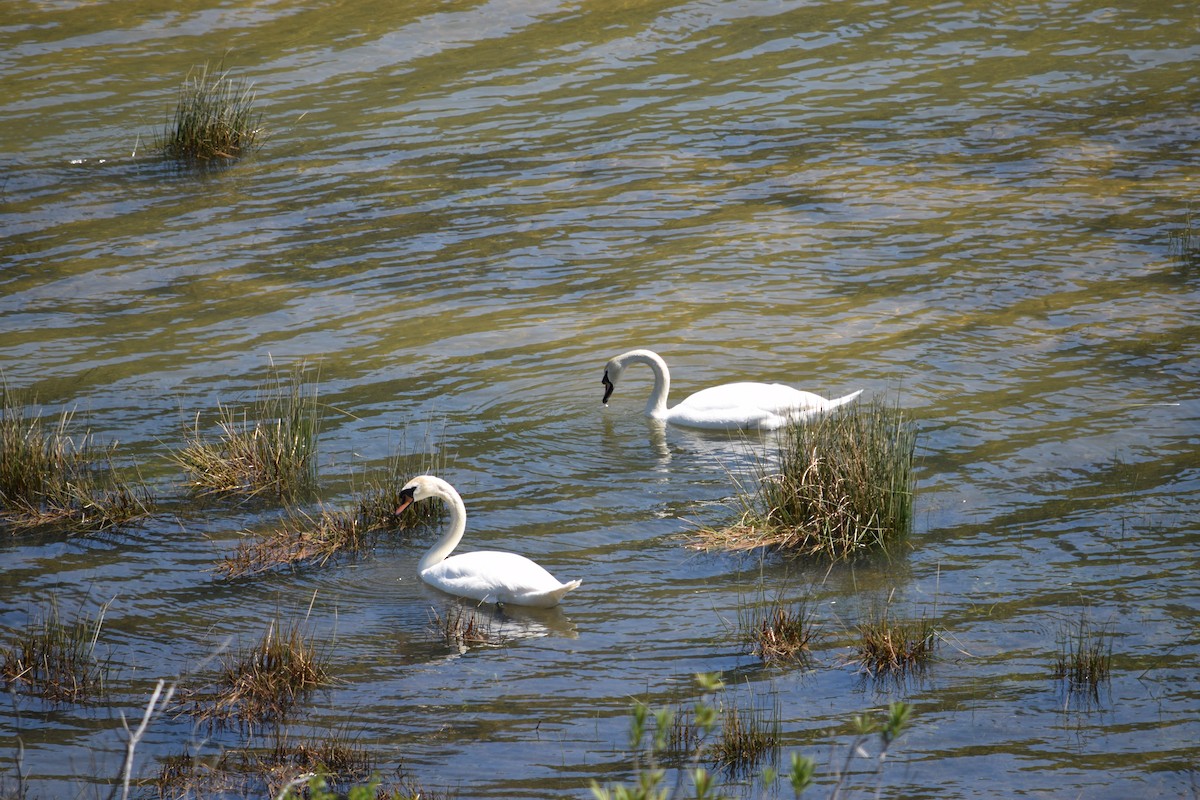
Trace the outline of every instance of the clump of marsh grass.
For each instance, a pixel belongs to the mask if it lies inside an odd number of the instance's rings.
[[[303,512],[293,512],[277,527],[261,538],[239,542],[233,553],[218,562],[216,570],[229,578],[238,578],[283,567],[304,564],[323,564],[336,554],[361,551],[366,542],[364,531],[354,514],[325,508],[316,519]]]
[[[748,775],[765,761],[773,763],[777,759],[780,740],[780,710],[777,701],[771,711],[753,703],[746,710],[732,702],[722,703],[720,718],[720,733],[705,751],[706,758],[728,774],[738,776]]]
[[[1194,268],[1200,265],[1200,226],[1194,222],[1191,208],[1188,208],[1182,229],[1176,232],[1172,232],[1169,237],[1169,253],[1185,266]]]
[[[119,526],[150,514],[155,503],[143,483],[129,481],[115,466],[117,447],[115,443],[106,448],[97,447],[90,432],[72,436],[74,414],[63,410],[55,424],[49,426],[43,418],[26,419],[25,409],[28,404],[20,394],[3,388],[0,406],[0,518],[18,529],[57,524],[80,530],[101,530]]]
[[[322,792],[339,792],[338,797],[355,796],[356,786],[371,786],[372,792],[360,795],[366,800],[387,797],[430,797],[419,792],[406,793],[407,787],[381,787],[381,782],[374,777],[379,771],[376,755],[371,749],[337,731],[325,736],[294,736],[280,729],[274,733],[268,746],[264,748],[223,749],[204,756],[191,754],[188,750],[162,758],[157,775],[149,783],[161,797],[255,796],[274,797],[297,796],[293,789],[306,786],[312,778],[320,777]],[[335,796],[309,793],[307,797]]]
[[[251,86],[244,81],[231,78],[228,70],[210,71],[207,64],[190,71],[180,88],[173,120],[165,126],[155,146],[164,158],[184,163],[199,163],[235,159],[256,148],[262,130],[261,117],[253,110],[255,96]]]
[[[276,528],[261,538],[240,542],[232,554],[218,562],[217,570],[231,579],[279,568],[312,563],[323,564],[336,555],[359,553],[369,546],[372,534],[381,531],[406,530],[439,518],[443,511],[439,504],[411,504],[399,514],[400,494],[412,463],[424,458],[400,453],[394,456],[384,477],[371,480],[356,500],[352,509],[338,510],[323,508],[316,518],[303,512],[294,512]]]
[[[778,600],[765,606],[760,606],[755,613],[744,613],[739,615],[740,637],[754,655],[767,663],[807,663],[812,657],[810,646],[819,631],[813,620],[813,612],[805,599],[789,606]]]
[[[221,664],[214,691],[210,692],[184,691],[184,711],[201,720],[217,726],[235,722],[250,726],[265,722],[277,722],[284,719],[300,700],[312,691],[331,683],[324,656],[305,635],[299,625],[286,625],[273,620],[263,637],[252,646],[227,655]]]
[[[1058,639],[1059,650],[1054,665],[1053,676],[1064,683],[1069,698],[1072,694],[1086,694],[1098,699],[1100,686],[1110,678],[1112,661],[1112,636],[1103,625],[1097,625],[1082,617],[1076,625],[1061,628]]]
[[[32,619],[24,631],[16,635],[15,641],[0,650],[0,673],[7,688],[13,691],[22,690],[52,702],[87,702],[103,692],[109,669],[108,664],[96,658],[96,647],[107,605],[102,605],[94,617],[84,614],[72,623],[64,622],[60,617],[56,603],[52,603],[40,618]]]
[[[287,374],[275,370],[249,408],[237,408],[220,404],[218,424],[222,434],[217,441],[210,440],[200,433],[198,415],[185,447],[172,457],[187,473],[189,486],[197,493],[256,495],[266,491],[282,499],[291,500],[314,488],[316,481],[316,444],[320,421],[316,387],[306,380],[304,366],[300,365]]]
[[[781,431],[776,460],[761,463],[755,489],[738,492],[743,512],[739,521],[728,528],[700,530],[693,543],[697,548],[739,550],[768,547],[794,554],[842,559],[886,544],[908,533],[912,523],[913,473],[916,434],[914,422],[901,410],[877,400],[849,406],[830,414],[790,426]]]
[[[902,677],[912,671],[924,668],[936,653],[937,633],[934,624],[923,616],[918,620],[897,620],[892,617],[889,609],[886,605],[880,612],[858,624],[859,638],[857,660],[862,671],[876,677],[890,676]]]

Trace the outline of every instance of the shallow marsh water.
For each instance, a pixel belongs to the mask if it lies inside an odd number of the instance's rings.
[[[293,728],[346,731],[389,769],[401,764],[419,783],[463,797],[589,797],[588,780],[624,777],[629,698],[690,703],[692,672],[720,672],[739,701],[777,697],[785,748],[840,762],[850,716],[900,698],[914,704],[914,722],[884,770],[886,794],[910,797],[1194,797],[1200,728],[1198,326],[1200,271],[1193,232],[1200,121],[1200,18],[1192,3],[649,2],[153,3],[11,3],[1,27],[0,364],[7,386],[34,391],[50,414],[69,406],[102,441],[115,440],[167,503],[154,520],[121,533],[0,537],[0,631],[6,640],[54,597],[65,613],[111,601],[99,646],[115,665],[109,700],[94,707],[49,707],[27,697],[0,708],[0,742],[8,781],[19,734],[33,792],[64,797],[120,771],[121,715],[138,716],[156,680],[192,672],[223,643],[256,640],[271,617],[303,618],[328,646],[338,685],[311,698]],[[274,508],[187,503],[167,454],[197,414],[252,395],[272,362],[317,364],[327,413],[321,438],[320,501],[337,507],[399,447],[429,451],[468,503],[468,546],[518,550],[584,585],[553,613],[511,611],[491,623],[505,643],[460,654],[428,635],[429,616],[454,602],[419,584],[414,565],[433,533],[385,538],[361,558],[234,582],[210,571],[245,531],[265,531],[279,516]],[[679,538],[698,521],[720,520],[731,480],[764,444],[655,428],[640,417],[650,377],[630,372],[607,410],[599,407],[603,362],[634,345],[656,348],[673,367],[673,397],[725,379],[777,379],[832,396],[861,388],[907,407],[920,423],[916,527],[900,553],[837,567],[695,553]],[[199,175],[164,167],[148,153],[189,67],[219,60],[254,84],[268,137],[260,153],[227,169]],[[855,621],[886,601],[899,616],[930,616],[945,633],[938,660],[917,681],[873,683],[848,664]],[[735,641],[739,608],[774,595],[810,598],[827,635],[811,670],[764,668]],[[1050,675],[1062,630],[1084,615],[1113,632],[1114,674],[1094,703],[1067,697]],[[240,746],[243,738],[160,718],[138,750],[138,775],[152,776],[162,756]]]

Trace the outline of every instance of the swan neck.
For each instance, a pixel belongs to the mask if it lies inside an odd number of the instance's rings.
[[[656,418],[663,416],[667,411],[667,401],[670,385],[670,376],[666,362],[658,355],[650,351],[638,351],[634,360],[647,364],[653,372],[654,384],[645,409],[646,415]]]
[[[436,495],[444,501],[448,509],[450,517],[449,524],[440,539],[428,549],[418,564],[418,572],[422,573],[445,560],[453,551],[461,540],[465,532],[466,518],[465,506],[461,498],[456,491],[448,486],[438,491]]]

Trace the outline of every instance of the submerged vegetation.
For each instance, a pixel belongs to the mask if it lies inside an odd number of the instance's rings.
[[[214,441],[201,434],[198,415],[185,447],[174,454],[174,460],[189,474],[188,485],[197,493],[255,495],[266,491],[284,500],[295,500],[316,486],[316,443],[320,425],[316,386],[306,380],[306,369],[301,365],[287,373],[275,370],[249,407],[219,406],[220,438]]]
[[[702,549],[742,550],[767,547],[797,555],[842,559],[870,549],[878,548],[907,534],[911,527],[913,496],[913,466],[916,436],[915,425],[902,410],[877,400],[849,406],[827,415],[782,429],[775,461],[761,463],[754,490],[740,490],[741,519],[725,529],[705,529],[696,534],[694,545]]]
[[[496,646],[504,643],[504,637],[495,632],[490,619],[485,620],[483,610],[467,608],[460,604],[451,604],[444,614],[432,608],[428,631],[434,639],[452,648],[457,652],[464,653],[472,647],[485,646]]]
[[[49,525],[62,525],[74,530],[101,530],[122,525],[148,515],[153,510],[153,500],[143,484],[128,479],[115,467],[116,443],[104,448],[97,448],[89,431],[73,435],[73,412],[63,411],[52,426],[42,417],[27,419],[24,412],[28,404],[20,393],[2,389],[0,428],[0,519],[17,529]]]
[[[221,159],[234,159],[256,148],[262,131],[261,118],[253,109],[255,96],[251,86],[245,82],[231,78],[227,70],[211,72],[207,64],[191,70],[180,88],[173,120],[166,125],[156,145],[163,157],[185,163],[201,163]]]
[[[64,622],[60,617],[57,605],[53,601],[39,618],[31,618],[26,629],[16,634],[14,641],[0,648],[0,673],[6,689],[25,692],[53,702],[88,702],[103,693],[109,669],[108,663],[97,659],[96,648],[107,605],[101,606],[95,617],[83,614],[73,623]]]

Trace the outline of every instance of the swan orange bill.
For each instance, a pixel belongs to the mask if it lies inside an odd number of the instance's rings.
[[[602,404],[606,405],[614,390],[614,385],[609,378],[607,370],[606,369],[602,382],[605,387],[605,391],[602,400]]]
[[[414,496],[415,488],[413,487],[403,489],[400,493],[401,502],[395,511],[396,516],[400,514],[410,505],[414,502]]]

